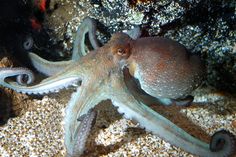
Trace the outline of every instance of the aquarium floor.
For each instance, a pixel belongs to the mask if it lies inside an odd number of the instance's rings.
[[[10,90],[4,89],[7,94],[10,95],[14,110],[17,115],[15,118],[10,118],[6,124],[0,127],[0,153],[2,157],[13,156],[17,157],[22,156],[54,156],[61,157],[65,155],[65,151],[63,143],[63,123],[64,111],[71,94],[74,89],[63,90],[58,93],[40,97],[34,97],[14,92]],[[96,106],[98,117],[86,144],[86,148],[83,157],[94,156],[109,157],[132,156],[154,156],[158,157],[177,156],[181,156],[186,157],[193,156],[174,146],[164,141],[157,136],[151,134],[140,128],[139,125],[123,118],[112,105],[110,101],[105,101]],[[235,96],[222,92],[217,91],[208,87],[199,89],[194,93],[195,97],[195,101],[193,105],[189,107],[167,106],[168,107],[154,104],[150,106],[156,111],[160,113],[191,134],[209,143],[209,136],[218,130],[224,128],[236,135],[236,101]],[[6,65],[8,61],[6,57],[0,61],[0,66]]]

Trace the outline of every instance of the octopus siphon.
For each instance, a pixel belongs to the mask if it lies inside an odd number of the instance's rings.
[[[234,135],[225,130],[218,131],[213,135],[209,144],[202,141],[192,136],[156,112],[146,105],[145,100],[154,99],[160,103],[166,105],[174,104],[181,105],[188,105],[194,100],[190,93],[201,84],[204,74],[204,65],[198,56],[189,53],[184,46],[175,41],[160,37],[139,37],[138,29],[131,33],[116,33],[111,37],[110,41],[101,47],[96,37],[96,25],[93,19],[86,17],[78,28],[73,47],[71,60],[54,62],[46,60],[33,53],[29,53],[29,57],[34,67],[40,72],[49,77],[34,85],[34,74],[28,69],[19,67],[9,68],[0,68],[0,84],[4,87],[12,89],[18,92],[29,94],[46,94],[76,84],[77,91],[73,93],[65,111],[64,126],[64,142],[67,153],[67,156],[80,156],[83,152],[85,148],[85,142],[96,118],[96,111],[92,109],[100,102],[104,100],[111,100],[112,104],[118,108],[118,112],[124,115],[125,118],[131,119],[137,121],[142,127],[167,141],[173,145],[179,147],[188,152],[199,156],[208,157],[224,157],[231,156],[235,153],[236,147],[236,141]],[[87,33],[93,50],[86,52],[85,37]]]

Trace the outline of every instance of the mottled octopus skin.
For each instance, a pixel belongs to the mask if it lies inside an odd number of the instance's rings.
[[[172,40],[159,37],[150,37],[146,38],[140,38],[131,44],[131,55],[128,60],[130,68],[131,75],[132,75],[139,80],[142,89],[149,94],[155,97],[160,98],[169,98],[174,99],[183,98],[190,94],[193,90],[201,84],[203,78],[204,72],[204,66],[199,57],[194,55],[190,56],[184,46]]]
[[[118,107],[118,111],[123,114],[125,118],[132,119],[139,122],[140,126],[164,139],[174,145],[181,148],[186,151],[199,156],[210,157],[221,157],[233,155],[235,151],[235,137],[228,132],[224,131],[216,132],[212,138],[210,145],[192,136],[147,106],[141,101],[137,100],[127,86],[124,79],[124,69],[128,68],[130,72],[139,82],[142,89],[149,94],[158,98],[167,98],[175,99],[184,97],[200,84],[198,77],[202,75],[202,65],[199,59],[195,56],[190,56],[184,48],[184,47],[174,41],[158,37],[142,38],[133,41],[128,35],[121,33],[115,33],[109,42],[102,47],[98,48],[86,54],[75,54],[72,56],[84,56],[80,58],[72,58],[68,66],[61,71],[44,80],[38,84],[29,86],[23,86],[6,80],[7,76],[0,76],[0,84],[4,86],[15,90],[19,92],[45,94],[43,93],[52,92],[65,86],[73,84],[76,81],[82,82],[78,84],[77,90],[72,96],[66,108],[65,125],[65,146],[69,156],[75,156],[77,152],[76,144],[82,146],[82,151],[84,142],[92,125],[91,122],[95,117],[91,109],[103,100],[110,99],[114,105]],[[40,64],[45,67],[45,60],[36,55],[31,54],[33,62]],[[7,69],[1,69],[0,73],[9,70],[9,76],[14,75],[14,70]],[[56,69],[55,63],[63,65],[63,62],[56,63],[47,61],[48,65],[52,64]],[[77,120],[87,114],[86,121]],[[81,133],[86,137],[79,139]],[[90,40],[96,40],[93,36]],[[166,86],[174,89],[169,90]],[[23,75],[23,73],[17,75]],[[78,143],[79,141],[83,144]]]

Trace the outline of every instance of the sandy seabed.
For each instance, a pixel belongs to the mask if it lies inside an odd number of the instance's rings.
[[[22,156],[41,157],[45,157],[52,156],[61,157],[65,155],[65,149],[63,143],[63,123],[64,111],[73,89],[63,90],[58,93],[52,94],[38,98],[17,93],[10,90],[4,89],[7,94],[11,96],[13,108],[18,115],[14,118],[10,118],[6,124],[0,127],[0,153],[2,157],[18,157]],[[86,150],[83,156],[119,157],[122,156],[146,156],[155,157],[181,156],[185,157],[194,156],[185,152],[179,148],[173,146],[169,143],[164,141],[158,137],[147,132],[143,129],[139,128],[139,125],[129,120],[124,119],[112,105],[110,101],[105,101],[97,105],[98,117],[86,144]],[[195,101],[193,105],[189,107],[150,105],[153,109],[160,113],[191,134],[205,141],[209,142],[209,136],[216,131],[224,128],[236,135],[236,101],[235,96],[226,93],[220,92],[210,88],[201,88],[195,91]],[[6,64],[7,58],[1,60],[2,66]]]

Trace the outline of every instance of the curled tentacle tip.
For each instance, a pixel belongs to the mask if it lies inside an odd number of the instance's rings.
[[[21,74],[17,75],[16,78],[17,83],[21,85],[28,85],[34,82],[35,77],[34,76],[33,72],[31,70],[24,68],[14,68],[17,70],[21,71]]]
[[[34,82],[34,78],[33,78],[27,74],[23,74],[16,77],[16,79],[18,84],[23,85],[28,85]]]
[[[24,43],[23,41],[23,48],[27,51],[31,49],[33,47],[34,41],[32,37],[33,36],[27,36],[25,39]]]
[[[9,77],[16,77],[16,80],[18,84],[22,85],[26,85],[30,84],[34,82],[34,77],[35,79],[33,72],[30,70],[26,68],[0,68],[1,76],[0,75],[0,80],[3,82],[5,82],[5,79]]]
[[[212,152],[216,152],[220,154],[221,154],[221,156],[227,157],[236,155],[236,139],[235,135],[234,135],[228,131],[224,130],[220,130],[213,134],[210,144],[210,149]]]

